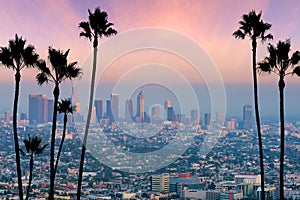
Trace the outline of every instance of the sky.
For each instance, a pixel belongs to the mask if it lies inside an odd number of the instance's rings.
[[[77,23],[88,20],[88,9],[94,10],[98,6],[108,13],[109,21],[114,22],[114,27],[118,32],[117,36],[138,29],[153,27],[178,32],[193,41],[206,53],[219,73],[225,86],[227,110],[232,113],[239,113],[243,105],[252,103],[251,85],[252,81],[251,62],[251,44],[248,39],[244,40],[237,40],[232,37],[232,33],[238,28],[238,23],[242,15],[253,9],[263,12],[263,21],[273,24],[270,31],[274,36],[273,44],[280,40],[291,38],[292,52],[300,48],[300,5],[297,0],[283,1],[278,0],[268,1],[261,1],[246,0],[242,1],[232,0],[205,1],[191,0],[169,0],[145,1],[141,0],[107,1],[86,0],[82,1],[66,0],[62,1],[54,0],[26,0],[22,1],[12,0],[2,0],[1,4],[0,21],[0,46],[7,46],[8,40],[13,38],[16,33],[26,38],[28,44],[33,44],[42,58],[47,60],[47,48],[50,46],[64,50],[70,49],[69,61],[78,61],[78,65],[83,68],[84,75],[77,85],[88,88],[88,83],[90,71],[92,47],[89,41],[79,37],[80,30]],[[144,50],[126,55],[133,60],[141,60],[140,64],[149,63],[153,59],[157,63],[163,63],[174,69],[194,86],[198,84],[205,84],[205,77],[195,77],[193,71],[193,67],[187,67],[183,64],[179,66],[175,66],[179,62],[169,59],[173,56],[160,53]],[[261,85],[261,107],[265,113],[277,112],[278,103],[276,87],[277,77],[271,76],[260,76],[259,81]],[[20,106],[20,111],[27,112],[27,99],[29,93],[44,93],[51,97],[52,86],[37,86],[35,79],[36,70],[27,70],[22,72],[22,80]],[[14,81],[14,72],[0,66],[1,97],[0,113],[11,109],[11,103],[13,99]],[[106,71],[101,80],[106,84],[118,82],[121,76],[136,67],[126,56],[122,55],[120,59],[125,59],[124,63],[119,64],[119,67],[111,67]],[[287,79],[287,113],[299,114],[300,108],[297,102],[299,80],[295,77]],[[105,38],[100,42],[99,55],[106,55],[117,50],[127,43],[110,42]],[[268,43],[260,44],[259,42],[257,60],[261,60],[267,55],[266,48]],[[67,97],[70,93],[72,83],[67,83],[62,86],[63,90],[62,97]],[[127,40],[128,44],[134,43],[142,36],[136,35]],[[140,75],[142,79],[158,72],[154,71]],[[110,51],[104,48],[106,43],[112,44]],[[178,44],[176,40],[171,40],[173,44],[166,45]],[[175,84],[177,79],[168,81]],[[183,44],[183,51],[188,51]],[[190,52],[191,56],[197,52]],[[80,96],[85,100],[85,95]],[[164,76],[168,78],[168,73]]]

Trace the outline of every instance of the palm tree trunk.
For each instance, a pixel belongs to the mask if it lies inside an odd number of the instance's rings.
[[[60,90],[59,92],[59,86],[60,85],[56,84],[53,92],[54,98],[53,120],[52,125],[51,143],[50,162],[50,187],[49,196],[49,200],[53,200],[54,198],[54,183],[55,179],[54,164],[54,159],[55,141],[56,126],[57,116],[57,107]]]
[[[279,86],[280,100],[280,129],[281,133],[280,135],[281,139],[280,146],[280,199],[284,199],[284,139],[285,135],[284,114],[284,86],[285,88],[284,76],[282,75],[281,74],[280,78],[278,86]]]
[[[253,39],[252,41],[253,61],[252,59],[253,67],[253,83],[254,95],[255,113],[257,129],[258,140],[259,146],[260,165],[261,183],[262,194],[260,199],[265,200],[265,195],[264,176],[264,166],[263,157],[262,138],[260,124],[260,119],[258,101],[258,86],[257,82],[256,63],[256,52],[257,44],[256,39]]]
[[[15,92],[13,110],[13,131],[15,147],[16,160],[17,172],[18,182],[19,196],[20,200],[23,200],[23,195],[22,178],[21,167],[20,160],[18,136],[17,129],[17,112],[18,106],[19,92],[19,88],[20,80],[21,76],[19,71],[17,71],[15,75]]]
[[[89,105],[87,119],[85,130],[84,138],[83,140],[81,156],[79,172],[78,180],[77,195],[77,200],[80,200],[81,192],[82,178],[84,162],[85,156],[86,146],[88,135],[89,128],[90,124],[91,117],[93,105],[94,90],[95,80],[96,71],[97,57],[97,48],[98,44],[97,39],[95,39],[94,44],[93,66],[92,73],[91,81],[90,94]]]
[[[29,198],[29,194],[31,186],[32,179],[33,165],[33,154],[31,154],[30,157],[30,168],[29,181],[27,189],[26,200],[30,199]]]
[[[62,149],[65,138],[66,132],[67,115],[67,114],[68,113],[64,113],[64,120],[63,133],[59,148],[57,156],[56,161],[54,172],[54,176],[56,175],[56,171],[57,171],[58,164],[60,157],[60,156]]]

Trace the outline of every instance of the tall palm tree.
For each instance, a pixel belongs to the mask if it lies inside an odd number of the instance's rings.
[[[118,33],[113,27],[112,29],[113,23],[108,22],[108,16],[106,12],[103,11],[102,12],[98,6],[93,13],[88,9],[89,17],[89,21],[84,21],[79,23],[79,27],[82,28],[82,32],[80,34],[81,37],[85,37],[91,41],[93,40],[93,62],[91,82],[90,90],[89,105],[86,125],[82,148],[81,158],[79,171],[78,184],[77,195],[77,199],[80,199],[81,189],[82,177],[86,145],[88,134],[93,106],[94,90],[95,79],[97,60],[98,40],[104,37],[109,37]]]
[[[25,145],[26,151],[29,154],[30,158],[30,168],[29,181],[27,189],[26,200],[30,199],[29,198],[29,194],[31,186],[34,162],[34,156],[36,155],[40,155],[44,150],[48,144],[46,144],[42,146],[40,146],[41,142],[41,138],[37,137],[39,136],[34,136],[32,139],[29,134],[28,137],[28,139],[24,139],[23,141]],[[25,153],[21,148],[20,150],[23,155],[25,155]]]
[[[290,45],[290,40],[283,41],[285,42],[279,41],[276,46],[271,45],[273,44],[269,44],[268,48],[269,56],[265,58],[262,62],[258,63],[258,70],[262,72],[272,73],[279,76],[278,88],[279,86],[280,110],[280,128],[281,132],[280,135],[281,139],[280,146],[280,199],[284,199],[284,135],[285,130],[284,119],[284,93],[285,83],[284,79],[287,75],[291,75],[295,74],[300,76],[300,68],[299,64],[300,58],[300,52],[298,51],[294,52],[290,58],[289,54],[290,50],[291,43]]]
[[[69,53],[69,49],[65,52],[49,47],[48,52],[48,64],[51,66],[47,66],[45,60],[40,60],[37,64],[37,66],[40,71],[37,75],[36,78],[39,85],[43,85],[44,83],[53,82],[54,84],[54,91],[53,89],[54,101],[53,115],[52,128],[51,140],[50,151],[50,183],[49,200],[52,200],[54,197],[54,183],[55,179],[54,156],[55,140],[56,124],[57,120],[58,102],[59,97],[60,93],[60,84],[67,79],[71,80],[80,77],[81,73],[81,69],[77,67],[77,62],[67,63],[67,57]]]
[[[37,61],[39,56],[35,51],[34,45],[30,45],[25,46],[26,40],[16,34],[14,40],[9,40],[9,44],[8,47],[0,47],[0,62],[6,67],[15,71],[15,90],[13,108],[13,130],[15,149],[16,160],[17,172],[18,182],[19,196],[20,200],[23,200],[22,179],[19,150],[19,146],[17,128],[17,113],[18,107],[19,91],[21,76],[21,70],[24,68],[28,68],[33,67]]]
[[[58,102],[58,111],[59,113],[63,113],[64,115],[63,133],[59,148],[56,160],[55,168],[54,170],[56,175],[56,173],[57,169],[59,160],[65,138],[66,132],[67,117],[70,112],[72,114],[75,109],[75,106],[72,106],[71,101],[67,99],[65,100],[61,100],[61,102]]]
[[[271,28],[271,24],[264,23],[261,17],[262,12],[257,14],[254,9],[247,14],[242,15],[242,21],[239,22],[240,26],[238,30],[233,33],[233,37],[240,39],[245,39],[245,37],[249,37],[252,43],[252,52],[253,50],[252,59],[253,84],[255,111],[256,120],[258,139],[259,147],[260,163],[261,177],[262,199],[263,200],[265,199],[264,191],[264,169],[263,156],[262,141],[260,123],[260,119],[258,103],[258,90],[257,83],[256,62],[256,58],[257,40],[261,40],[263,42],[270,39],[273,39],[273,36],[270,34],[265,35],[265,32]]]

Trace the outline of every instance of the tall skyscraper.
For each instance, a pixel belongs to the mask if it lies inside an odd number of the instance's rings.
[[[192,109],[191,112],[191,122],[193,123],[197,123],[198,125],[199,121],[199,117],[198,112],[199,114],[198,109]]]
[[[53,119],[53,115],[54,103],[53,99],[48,99],[48,122],[51,122]],[[60,116],[58,113],[57,117],[60,118]],[[58,120],[59,122],[59,119]]]
[[[111,101],[109,100],[107,100],[106,103],[106,117],[111,121],[109,122],[113,122],[114,121],[112,111],[111,105]]]
[[[143,122],[144,120],[144,97],[142,91],[140,91],[137,96],[137,112],[136,117],[139,119],[136,121]]]
[[[111,94],[110,98],[111,102],[112,116],[113,114],[114,121],[117,120],[118,120],[119,116],[119,110],[118,112],[119,102],[119,95],[117,94]]]
[[[101,120],[103,116],[103,101],[101,100],[96,100],[95,99],[94,104],[96,111],[96,116],[98,121],[100,122],[100,118]]]
[[[170,121],[175,121],[175,113],[173,107],[168,107],[167,110],[167,120]]]
[[[250,105],[245,105],[243,108],[243,127],[244,129],[248,129],[252,128],[253,122],[253,113],[252,106]]]
[[[170,100],[166,100],[168,101],[165,101],[164,107],[167,113],[167,109],[170,107],[172,107],[172,102]]]
[[[159,119],[160,117],[160,107],[158,106],[153,106],[151,109],[151,117],[154,119]]]
[[[44,123],[48,122],[48,100],[46,95],[29,94],[29,118],[30,124],[40,123]]]
[[[211,114],[206,113],[205,115],[204,113],[204,124],[205,126],[209,126],[211,122]]]
[[[225,121],[225,116],[224,112],[217,112],[216,116],[216,120],[219,125],[224,125]]]
[[[9,111],[6,111],[4,114],[4,116],[5,122],[9,123],[11,118],[11,115]]]
[[[133,101],[131,99],[127,99],[129,100],[126,100],[125,107],[125,118],[126,122],[132,122],[133,120]]]

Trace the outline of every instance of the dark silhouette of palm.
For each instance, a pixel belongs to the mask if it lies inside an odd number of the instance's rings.
[[[0,62],[6,67],[15,71],[15,90],[13,108],[13,128],[14,142],[16,158],[17,173],[18,181],[19,196],[20,200],[23,200],[23,195],[21,173],[20,159],[19,150],[19,146],[17,128],[17,113],[18,107],[19,91],[21,76],[21,70],[25,68],[33,67],[37,61],[39,56],[35,51],[34,46],[30,45],[25,46],[26,40],[16,34],[14,40],[9,40],[9,44],[8,47],[0,47]]]
[[[109,37],[118,33],[113,27],[112,29],[113,23],[108,22],[108,17],[106,12],[100,10],[99,6],[93,13],[88,9],[89,17],[89,21],[84,21],[79,23],[79,27],[82,28],[82,32],[80,33],[80,37],[84,37],[89,39],[91,42],[93,39],[93,46],[94,50],[93,55],[93,62],[91,82],[90,91],[89,105],[84,137],[83,141],[81,157],[79,173],[78,182],[77,199],[80,199],[81,191],[82,176],[83,170],[85,152],[86,148],[86,144],[87,140],[91,117],[93,105],[94,89],[96,69],[97,62],[98,40],[104,37]]]
[[[30,168],[29,181],[27,189],[26,200],[30,199],[29,198],[29,194],[31,186],[33,172],[34,160],[34,156],[36,155],[40,155],[48,145],[48,144],[41,146],[40,147],[41,142],[41,138],[37,137],[39,136],[34,136],[32,139],[29,134],[28,137],[28,139],[24,139],[23,142],[24,142],[27,154],[29,154],[30,158]],[[20,150],[24,157],[25,153],[21,148]]]
[[[37,81],[39,85],[43,85],[44,83],[53,82],[55,86],[53,91],[54,99],[52,129],[51,139],[50,152],[50,185],[49,200],[54,199],[54,182],[55,178],[54,159],[55,137],[57,117],[58,105],[58,101],[60,93],[60,84],[67,79],[71,80],[80,77],[81,73],[81,69],[77,67],[77,62],[67,63],[67,57],[69,53],[69,49],[65,52],[49,47],[48,52],[48,58],[49,62],[48,62],[50,66],[47,66],[45,60],[41,60],[36,64],[40,72],[36,77]]]
[[[285,83],[284,79],[287,75],[291,75],[295,74],[300,76],[300,68],[299,64],[300,58],[300,52],[298,51],[294,52],[291,57],[289,56],[290,48],[290,40],[283,41],[285,42],[279,41],[275,47],[271,44],[268,45],[269,56],[265,58],[262,62],[258,63],[258,70],[261,72],[271,73],[275,74],[279,76],[279,82],[278,82],[280,101],[280,128],[281,132],[280,153],[280,199],[284,199],[284,134],[285,130],[284,119],[284,93]]]
[[[63,133],[59,148],[56,160],[55,169],[54,168],[56,174],[58,164],[60,157],[63,145],[65,139],[66,131],[67,117],[69,113],[72,114],[75,109],[75,106],[72,106],[71,101],[66,99],[67,100],[61,100],[61,102],[58,102],[58,111],[59,113],[63,113],[64,115]]]
[[[249,37],[252,43],[252,47],[253,55],[252,59],[253,81],[254,99],[255,107],[255,111],[257,130],[259,146],[260,163],[261,177],[261,182],[262,194],[264,194],[264,168],[263,157],[262,140],[261,135],[260,120],[258,104],[257,74],[256,71],[256,56],[257,40],[261,40],[263,42],[269,39],[273,39],[273,36],[270,34],[265,35],[266,31],[271,28],[271,24],[264,23],[261,17],[262,12],[257,14],[253,9],[247,14],[242,15],[242,21],[239,22],[240,26],[238,30],[233,33],[234,38],[243,39]],[[265,200],[265,195],[262,195],[262,200]]]

